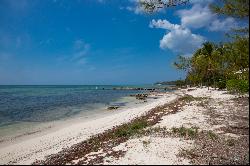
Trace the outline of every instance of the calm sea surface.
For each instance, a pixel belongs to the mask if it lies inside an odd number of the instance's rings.
[[[131,91],[113,90],[113,86],[0,86],[0,126],[7,125],[14,122],[31,122],[50,121],[62,118],[67,116],[71,116],[78,113],[74,108],[79,107],[84,107],[85,105],[101,103],[109,104],[111,101],[121,97],[126,96],[134,92]],[[82,108],[81,111],[85,111]],[[107,90],[103,90],[103,88]]]
[[[86,108],[94,104],[105,104],[107,105],[116,100],[122,97],[137,93],[142,91],[128,90],[113,90],[114,87],[122,87],[120,86],[105,86],[85,85],[83,86],[0,86],[0,127],[6,125],[17,122],[40,122],[56,120],[65,117],[69,117],[78,113],[85,110],[84,107],[88,110],[90,110]],[[82,109],[75,109],[80,108]]]
[[[98,110],[102,110],[96,113],[100,114],[104,113],[102,108],[106,109],[109,104],[119,104],[123,106],[127,104],[131,99],[126,101],[122,100],[132,94],[140,93],[145,91],[131,90],[115,90],[112,88],[127,87],[136,87],[153,88],[150,86],[104,86],[88,85],[78,86],[74,85],[70,86],[57,86],[53,85],[47,86],[10,86],[0,85],[0,140],[10,134],[17,134],[21,135],[26,132],[38,129],[30,129],[36,126],[36,124],[43,124],[49,122],[76,117],[83,115],[89,115]]]

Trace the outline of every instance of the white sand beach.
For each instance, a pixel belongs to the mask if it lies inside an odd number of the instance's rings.
[[[156,99],[152,102],[146,103],[142,105],[137,107],[124,110],[120,110],[119,113],[115,113],[111,115],[85,122],[81,122],[77,121],[76,123],[69,124],[69,126],[58,129],[58,130],[38,137],[30,138],[17,143],[13,142],[13,143],[0,149],[0,164],[30,164],[36,160],[42,159],[46,156],[51,154],[56,153],[63,149],[71,146],[82,141],[87,139],[91,136],[100,133],[117,125],[128,122],[134,118],[139,116],[153,108],[166,103],[172,101],[178,97],[175,95],[169,94],[165,94]]]
[[[188,165],[193,164],[189,159],[178,156],[182,150],[190,150],[196,146],[194,140],[190,140],[183,138],[167,137],[163,137],[156,134],[150,134],[149,136],[145,136],[133,138],[122,144],[114,148],[116,150],[124,150],[125,148],[126,153],[124,156],[118,159],[110,158],[104,158],[104,164],[119,165],[137,165],[135,164],[144,165]],[[226,136],[226,138],[238,138],[238,136],[229,132],[224,132],[220,129],[228,126],[227,122],[223,119],[220,125],[211,125],[211,119],[206,113],[208,110],[199,105],[198,102],[194,101],[187,105],[184,105],[177,113],[163,116],[158,124],[151,127],[154,128],[163,128],[167,131],[171,132],[172,128],[186,127],[184,128],[197,127],[201,131],[205,131],[212,132]],[[236,106],[230,110],[221,104],[223,102],[230,104],[231,100],[238,96],[227,94],[227,91],[219,91],[212,88],[208,89],[209,88],[195,88],[193,91],[181,90],[182,95],[186,94],[195,97],[203,97],[212,99],[211,107],[214,107],[215,112],[220,112],[224,116],[229,116],[233,111],[237,112],[239,110]],[[237,125],[237,122],[228,119],[228,123],[233,123]],[[221,117],[218,117],[214,119],[219,122]],[[246,112],[249,108],[249,104],[246,108]]]

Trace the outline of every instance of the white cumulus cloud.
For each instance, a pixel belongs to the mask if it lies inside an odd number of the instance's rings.
[[[238,25],[234,18],[228,17],[230,18],[223,19],[225,20],[220,20],[218,19],[214,20],[208,28],[211,31],[227,31],[231,29],[231,28],[235,28],[239,26]]]
[[[181,18],[181,22],[182,26],[184,26],[190,28],[200,28],[208,26],[213,20],[215,16],[216,15],[212,14],[208,6],[206,6],[204,7],[199,4],[195,4],[191,9],[186,9],[177,11],[177,13],[180,17]]]
[[[177,13],[181,19],[181,25],[185,27],[192,28],[197,28],[195,29],[202,28],[207,28],[208,30],[215,31],[226,31],[231,29],[237,27],[237,23],[235,19],[230,17],[228,18],[226,18],[220,19],[217,14],[212,13],[207,3],[202,4],[197,2],[189,9],[185,9],[177,11]]]
[[[196,50],[201,47],[201,46],[205,41],[205,37],[198,34],[195,34],[191,31],[195,29],[200,29],[202,28],[208,31],[227,31],[238,26],[237,21],[233,18],[230,17],[226,18],[221,18],[216,14],[212,12],[209,6],[210,3],[214,2],[214,0],[190,0],[191,7],[189,8],[181,9],[176,11],[177,16],[179,16],[180,20],[180,24],[173,24],[166,20],[152,20],[149,26],[152,28],[158,28],[165,29],[166,33],[160,41],[160,49],[168,49],[178,53],[187,54],[192,54]],[[127,10],[134,11],[135,13],[135,8],[128,7]],[[130,0],[131,2],[135,2],[138,4],[139,0]],[[136,12],[139,13],[141,12]]]
[[[181,53],[184,54],[192,54],[196,49],[200,47],[205,40],[204,37],[196,34],[193,34],[190,29],[180,26],[182,25],[175,24],[171,24],[169,21],[165,20],[152,20],[150,24],[150,27],[153,28],[159,28],[164,29],[167,31],[166,33],[160,41],[160,48],[165,49],[169,49],[175,52]]]

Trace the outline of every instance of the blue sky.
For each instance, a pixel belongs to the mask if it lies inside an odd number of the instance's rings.
[[[196,0],[191,1],[189,5],[160,11],[154,14],[145,14],[138,5],[137,0],[18,0],[0,0],[0,84],[149,84],[157,81],[174,80],[184,76],[182,72],[175,70],[172,65],[178,54],[182,54],[188,56],[205,41],[216,41],[224,40],[224,34],[229,26],[236,26],[236,21],[231,18],[221,18],[211,13],[206,5],[213,0],[198,1]]]

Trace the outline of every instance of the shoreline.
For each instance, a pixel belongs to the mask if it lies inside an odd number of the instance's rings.
[[[75,165],[90,164],[128,165],[149,164],[185,165],[194,164],[249,164],[248,153],[249,155],[249,93],[243,96],[230,94],[226,91],[212,88],[197,88],[179,89],[173,92],[161,93],[151,93],[152,99],[154,95],[160,98],[151,101],[153,103],[147,103],[119,111],[114,110],[111,115],[86,122],[74,123],[66,127],[52,133],[48,134],[6,147],[6,149],[0,149],[0,158],[1,164],[41,164],[52,165],[57,164],[66,165],[71,164]]]
[[[134,105],[129,108],[111,111],[106,115],[104,117],[100,117],[101,115],[97,117],[89,119],[81,123],[80,120],[67,123],[60,127],[47,130],[47,131],[26,137],[24,137],[28,139],[9,143],[0,149],[0,160],[1,164],[30,164],[38,159],[42,159],[46,156],[59,151],[70,146],[87,139],[91,136],[102,132],[115,126],[128,122],[134,118],[140,116],[144,113],[157,106],[164,104],[168,101],[167,97],[170,97],[170,100],[176,97],[175,95],[173,98],[172,92],[168,92],[162,96],[160,95],[158,99],[153,99],[150,102],[137,105]],[[161,92],[157,94],[162,94]]]
[[[61,119],[45,122],[21,122],[8,125],[11,127],[4,128],[5,132],[9,132],[9,130],[20,130],[20,128],[24,127],[25,128],[21,131],[0,137],[0,148],[2,148],[12,144],[21,142],[24,140],[29,139],[34,137],[38,137],[46,134],[51,133],[59,129],[65,128],[69,125],[76,123],[87,122],[98,119],[99,118],[104,117],[121,112],[127,109],[140,106],[144,104],[143,102],[138,100],[133,97],[129,96],[126,96],[113,101],[109,104],[116,103],[127,103],[114,110],[109,110],[107,109],[109,105],[101,103],[102,104],[95,104],[91,106],[94,108],[90,109],[88,105],[88,110],[80,112],[77,114],[73,116],[69,117],[65,117]],[[148,103],[153,102],[153,99],[148,99],[147,101]],[[16,129],[15,125],[19,127]],[[85,110],[85,107],[81,108]]]

